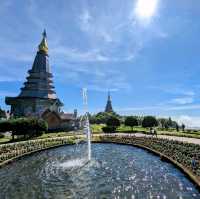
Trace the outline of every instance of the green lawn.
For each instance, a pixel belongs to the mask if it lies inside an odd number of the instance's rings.
[[[45,133],[42,135],[36,138],[32,138],[34,139],[38,139],[49,138],[58,137],[62,137],[70,135],[73,135],[73,132],[69,131],[71,132],[61,132],[49,133]]]
[[[95,133],[101,133],[102,131],[102,127],[106,126],[103,124],[92,124],[91,127],[92,132]]]
[[[121,125],[118,129],[117,127],[117,131],[120,132],[132,132],[132,128],[124,125]],[[133,127],[133,132],[142,132],[140,131],[144,132],[142,131],[147,132],[149,131],[147,128],[139,127]]]
[[[2,138],[0,138],[0,144],[6,143],[10,141],[11,140],[11,136],[6,136]]]
[[[103,124],[92,124],[91,127],[92,132],[95,133],[102,133],[102,127],[106,126]],[[117,127],[117,132],[130,132],[130,133],[132,132],[132,128],[127,126],[121,125],[118,129]],[[138,132],[144,131],[145,132],[150,131],[146,128],[140,127],[135,127],[133,128],[133,132],[139,131]]]

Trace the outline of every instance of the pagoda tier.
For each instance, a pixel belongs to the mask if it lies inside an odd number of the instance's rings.
[[[39,50],[36,56],[31,70],[28,71],[29,75],[27,78],[27,80],[24,84],[24,86],[21,90],[19,97],[33,97],[44,98],[55,99],[57,98],[56,93],[54,89],[52,78],[53,76],[50,71],[50,67],[48,59],[48,55],[45,51],[41,50]]]

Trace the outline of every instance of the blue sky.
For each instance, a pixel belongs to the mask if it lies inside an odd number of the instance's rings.
[[[27,74],[27,70],[31,68],[41,37],[42,30],[46,27],[48,39],[50,62],[54,77],[54,81],[58,96],[65,104],[64,111],[71,111],[75,108],[82,110],[81,88],[88,87],[89,106],[90,112],[97,112],[104,109],[108,90],[111,91],[114,109],[119,113],[123,114],[169,116],[181,122],[185,122],[189,126],[200,126],[200,22],[200,1],[196,0],[120,0],[66,0],[45,0],[0,0],[0,7],[0,83],[0,106],[6,108],[4,101],[5,96],[17,96]]]

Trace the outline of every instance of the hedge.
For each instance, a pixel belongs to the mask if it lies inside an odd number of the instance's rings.
[[[16,158],[24,155],[25,154],[40,150],[45,149],[56,146],[67,144],[73,144],[74,142],[74,138],[71,138],[61,137],[59,138],[54,138],[40,139],[34,140],[24,141],[8,144],[6,144],[0,145],[0,165],[1,165],[5,162],[14,158]]]
[[[102,127],[103,132],[106,133],[112,133],[116,131],[116,128],[111,126],[104,126],[106,127]]]
[[[13,119],[2,121],[0,123],[0,132],[12,132],[13,137],[14,139],[14,135],[22,135],[32,137],[41,135],[42,133],[47,131],[48,127],[47,123],[44,120],[35,118],[16,118],[18,119]]]

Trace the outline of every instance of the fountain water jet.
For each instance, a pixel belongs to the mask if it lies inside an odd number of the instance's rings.
[[[83,88],[82,92],[83,100],[84,114],[81,119],[80,122],[82,128],[81,128],[83,132],[86,136],[87,140],[87,157],[75,158],[66,162],[59,164],[59,166],[65,168],[63,169],[68,169],[73,168],[73,169],[82,167],[83,166],[89,162],[91,161],[91,133],[89,119],[88,107],[87,96],[87,89],[85,88]],[[76,144],[78,146],[79,144],[79,140]]]
[[[89,119],[88,106],[87,93],[87,89],[85,88],[83,88],[83,101],[85,116],[85,122],[84,129],[85,133],[87,136],[88,152],[88,161],[92,160],[91,159],[91,133]]]

